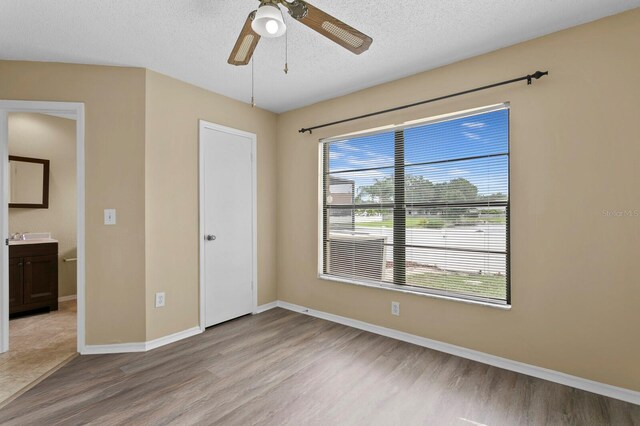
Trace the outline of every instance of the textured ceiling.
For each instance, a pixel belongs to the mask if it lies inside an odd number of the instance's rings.
[[[639,6],[640,0],[409,0],[393,2],[366,0],[315,0],[310,2],[374,38],[371,49],[358,57],[284,14],[288,27],[289,55],[289,75],[284,75],[285,37],[261,40],[255,53],[255,95],[258,106],[277,112],[282,112],[453,62]],[[248,103],[251,96],[251,66],[239,67],[228,65],[226,61],[247,15],[260,4],[256,0],[3,0],[0,15],[0,59],[48,61],[145,67]]]

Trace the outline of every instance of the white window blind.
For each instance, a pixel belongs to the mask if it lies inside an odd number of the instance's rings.
[[[326,278],[412,290],[453,297],[505,304],[510,303],[509,280],[509,110],[507,105],[494,106],[385,130],[361,133],[355,136],[334,138],[321,141],[322,173],[320,274]]]

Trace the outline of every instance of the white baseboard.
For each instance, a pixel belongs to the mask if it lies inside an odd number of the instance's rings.
[[[267,311],[274,308],[278,307],[278,301],[274,301],[266,304],[261,305],[257,307],[254,313],[257,314]]]
[[[199,326],[197,326],[189,329],[166,336],[149,341],[146,342],[145,346],[145,350],[150,350],[182,340],[193,336],[202,333],[202,332]]]
[[[640,405],[640,392],[610,385],[590,380],[556,371],[519,362],[454,345],[395,330],[357,320],[307,308],[297,305],[282,301],[278,301],[277,306],[286,309],[319,318],[392,338],[457,356],[512,371],[598,394],[628,402]]]
[[[122,343],[118,344],[96,345],[86,345],[80,355],[108,354],[142,352],[148,351],[202,333],[200,327],[194,327],[189,329],[153,340],[145,342]]]
[[[77,299],[77,295],[69,295],[67,296],[63,296],[58,298],[58,302],[64,302],[68,301],[75,300]]]
[[[115,354],[121,353],[144,352],[146,349],[145,342],[138,342],[134,343],[121,343],[117,344],[97,345],[86,345],[80,352],[81,355]]]

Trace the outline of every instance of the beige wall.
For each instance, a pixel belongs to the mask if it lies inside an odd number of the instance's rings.
[[[0,61],[0,99],[83,102],[85,106],[86,186],[86,335],[88,344],[102,344],[144,341],[146,336],[145,321],[145,240],[144,168],[145,112],[145,71],[141,69],[45,63]],[[104,208],[117,208],[118,226],[103,226],[103,212]]]
[[[638,251],[640,236],[640,217],[605,217],[603,210],[640,210],[640,194],[635,186],[640,178],[637,120],[640,115],[640,85],[636,83],[640,60],[637,50],[640,37],[640,9],[625,13],[384,85],[280,115],[278,121],[278,234],[278,297],[282,300],[617,386],[640,390],[640,293]],[[317,280],[317,220],[318,138],[497,103],[511,101],[511,213],[512,305],[511,311]],[[524,82],[412,109],[315,131],[312,135],[297,133],[299,128],[438,96],[548,68],[550,75],[528,87]],[[401,317],[390,316],[390,301],[401,301]]]
[[[77,256],[76,247],[76,121],[72,120],[40,114],[26,113],[11,113],[8,120],[9,136],[9,155],[46,159],[50,160],[49,187],[49,207],[45,209],[33,209],[15,208],[9,209],[9,229],[11,234],[19,232],[51,232],[53,237],[58,240],[58,256],[59,296],[76,295],[76,263],[63,262],[63,258],[73,258]]]
[[[275,244],[276,220],[276,114],[207,91],[151,71],[146,72],[146,220],[147,336],[148,340],[184,330],[198,325],[199,319],[198,287],[199,283],[198,136],[200,119],[257,134],[258,224],[258,305],[277,300],[275,272],[276,249]],[[160,291],[166,292],[166,307],[154,308],[154,293]]]

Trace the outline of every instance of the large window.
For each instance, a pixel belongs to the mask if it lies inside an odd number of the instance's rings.
[[[321,141],[322,169],[322,210],[320,274],[323,278],[503,304],[509,304],[509,106],[501,105],[430,119],[418,123]]]

